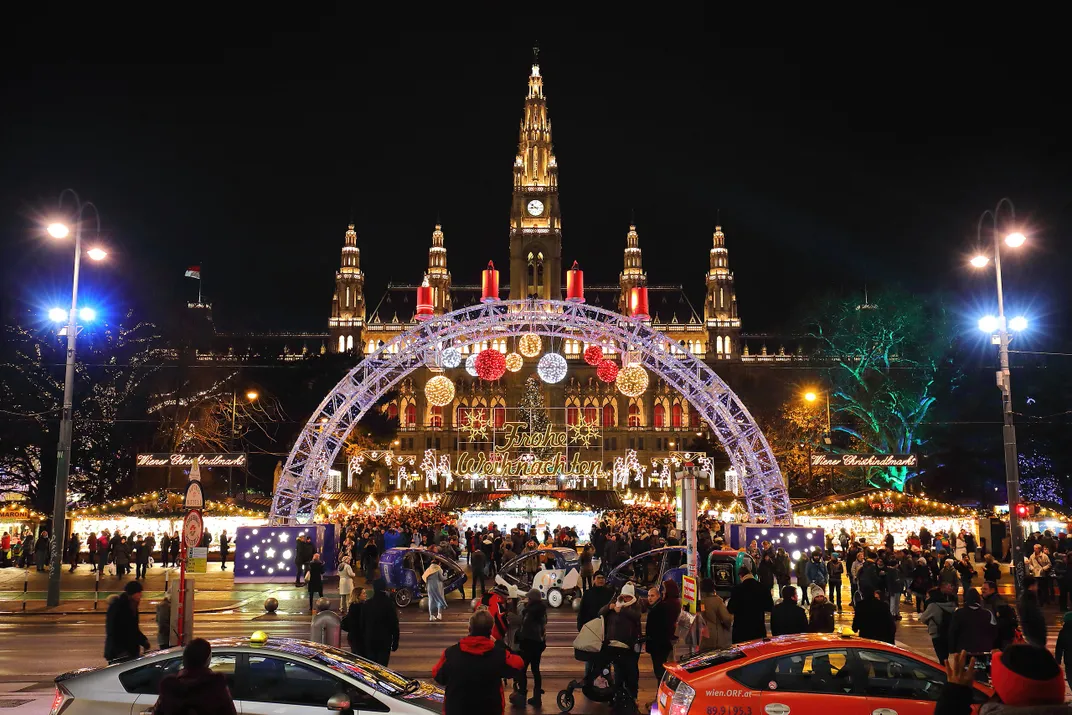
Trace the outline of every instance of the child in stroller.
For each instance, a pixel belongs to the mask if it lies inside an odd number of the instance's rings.
[[[575,649],[575,658],[586,664],[585,675],[582,680],[571,680],[565,689],[558,693],[556,701],[561,713],[568,713],[575,705],[574,691],[579,689],[589,701],[603,703],[611,703],[611,712],[617,715],[633,714],[637,712],[635,700],[622,684],[622,679],[617,675],[619,659],[623,657],[622,649],[605,647],[595,653]]]

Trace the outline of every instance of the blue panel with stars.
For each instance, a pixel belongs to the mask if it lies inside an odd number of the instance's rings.
[[[759,546],[764,541],[769,541],[775,549],[784,548],[793,562],[808,556],[815,549],[825,549],[825,530],[817,527],[760,525],[752,524],[729,524],[730,547],[735,548],[747,548],[754,539]]]
[[[335,536],[335,526],[331,524],[311,524],[292,526],[239,526],[234,541],[234,570],[235,582],[294,582],[299,566],[296,562],[296,541],[299,535],[310,537],[325,566],[325,575],[333,575],[335,571],[337,546]]]

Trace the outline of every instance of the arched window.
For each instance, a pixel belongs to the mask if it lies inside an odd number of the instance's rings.
[[[611,427],[615,426],[614,409],[613,404],[609,403],[604,404],[602,410],[602,423],[604,427]]]
[[[682,412],[682,426],[686,428],[690,427],[691,421],[690,404],[686,401],[682,401],[680,404]]]
[[[657,403],[654,407],[654,427],[657,429],[664,427],[664,423],[665,411],[662,403]]]
[[[495,429],[500,429],[504,427],[506,420],[506,409],[503,405],[498,405],[493,408],[493,425]]]
[[[580,409],[575,406],[568,406],[566,409],[566,423],[569,425],[573,425],[577,424],[577,416]]]
[[[724,345],[726,356],[730,356],[732,352],[732,348],[731,343],[729,336],[726,335]]]
[[[674,428],[682,428],[682,406],[680,402],[675,402],[671,409],[671,426]]]
[[[399,414],[398,405],[392,402],[388,407],[387,414],[389,419],[397,419]]]
[[[338,351],[341,353],[345,351],[345,337],[340,334],[339,339]]]
[[[405,427],[416,427],[416,407],[415,403],[411,402],[407,404],[405,411]]]
[[[350,287],[348,286],[346,287],[345,300],[345,307],[349,307],[350,303]]]
[[[586,405],[583,412],[585,419],[588,424],[598,424],[598,409],[593,405]]]
[[[722,336],[717,336],[716,341],[716,350],[717,354],[721,356],[724,352],[723,345],[723,340]]]
[[[375,341],[370,339],[368,342],[367,350],[369,354],[370,353],[374,352],[376,349],[376,345]],[[341,349],[341,344],[340,347]]]
[[[442,406],[432,406],[430,412],[430,425],[434,428],[442,428],[443,424],[442,417]]]
[[[352,351],[354,347],[354,342],[353,335],[349,335],[348,337],[347,335],[347,349],[348,351]]]
[[[467,406],[459,405],[457,409],[456,427],[465,424],[466,419],[471,409]]]
[[[641,424],[640,410],[639,405],[635,402],[631,402],[628,408],[628,427],[639,427]]]

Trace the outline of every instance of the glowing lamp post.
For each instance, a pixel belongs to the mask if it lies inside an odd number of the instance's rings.
[[[77,309],[83,217],[85,210],[91,207],[96,218],[97,234],[100,234],[100,217],[95,205],[90,202],[83,203],[75,191],[68,189],[60,194],[59,205],[62,210],[64,197],[69,193],[74,199],[75,240],[71,306],[64,316],[62,309],[52,309],[48,315],[58,322],[66,317],[67,323],[66,331],[67,344],[63,399],[58,442],[49,577],[47,599],[47,606],[58,606],[60,602],[60,575],[62,571],[66,531],[66,511],[73,433],[73,404],[77,327],[76,321],[81,317],[85,320],[95,319],[95,312],[89,308]],[[47,226],[46,231],[53,239],[65,239],[71,234],[67,223],[56,222]],[[108,256],[102,248],[91,248],[87,255],[96,262]]]
[[[977,245],[982,247],[984,222],[989,218],[994,245],[992,258],[994,263],[998,306],[998,316],[984,316],[979,322],[979,329],[995,336],[999,351],[999,369],[996,374],[998,386],[1002,395],[1003,423],[1003,437],[1009,518],[1011,553],[1016,598],[1021,596],[1024,573],[1023,539],[1020,524],[1020,515],[1016,507],[1020,503],[1018,460],[1011,394],[1011,376],[1009,366],[1009,352],[1010,330],[1019,331],[1027,328],[1027,318],[1018,316],[1007,322],[1004,310],[1001,265],[1001,239],[999,231],[998,219],[1002,205],[1008,205],[1010,221],[1015,222],[1015,209],[1010,199],[1002,198],[993,211],[984,211],[977,224]],[[1014,232],[1005,236],[1004,241],[1009,248],[1019,248],[1027,241],[1023,233]],[[991,257],[979,253],[970,262],[973,267],[981,269],[988,265]]]

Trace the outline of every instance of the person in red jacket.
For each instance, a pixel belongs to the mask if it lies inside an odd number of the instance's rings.
[[[505,698],[502,684],[504,679],[517,677],[524,667],[524,662],[520,656],[509,651],[501,641],[493,638],[494,620],[490,611],[480,608],[469,619],[468,636],[445,650],[432,670],[432,676],[445,690],[443,710],[444,715],[470,715],[474,713],[503,715],[505,708]]]
[[[516,588],[500,580],[492,591],[483,595],[473,610],[477,611],[483,607],[487,609],[493,620],[493,626],[491,637],[496,641],[502,641],[505,637],[509,627],[508,613],[509,609],[508,598],[517,598]]]

